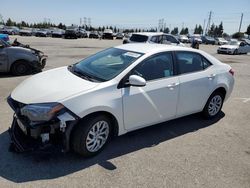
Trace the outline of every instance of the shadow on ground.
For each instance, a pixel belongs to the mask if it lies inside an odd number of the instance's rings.
[[[39,180],[58,178],[84,169],[97,164],[108,170],[113,170],[117,168],[116,166],[112,164],[109,160],[139,150],[150,147],[153,147],[158,144],[198,130],[212,125],[224,117],[225,113],[221,112],[217,118],[212,120],[204,120],[198,115],[193,115],[160,124],[129,133],[125,135],[116,138],[98,155],[92,158],[86,159],[72,153],[68,153],[64,154],[53,150],[49,153],[44,153],[40,152],[20,154],[12,153],[8,152],[9,140],[8,132],[0,133],[0,176],[10,181],[18,183]]]

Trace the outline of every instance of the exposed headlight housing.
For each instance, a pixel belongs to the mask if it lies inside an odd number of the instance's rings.
[[[21,109],[21,114],[24,116],[28,117],[30,121],[37,122],[49,121],[59,112],[65,108],[62,104],[58,103],[45,103],[43,104],[33,104],[27,105],[22,108]]]

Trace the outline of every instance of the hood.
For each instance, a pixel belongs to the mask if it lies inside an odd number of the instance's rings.
[[[11,97],[15,100],[25,104],[39,103],[58,102],[62,101],[63,99],[71,96],[91,89],[98,85],[98,83],[88,81],[81,78],[75,75],[68,70],[67,67],[62,67],[40,73],[33,76],[27,79],[15,88],[11,94]]]
[[[224,45],[220,46],[220,48],[223,48],[234,49],[239,47],[236,45]]]
[[[7,48],[12,50],[10,51],[13,52],[20,53],[20,51],[27,52],[27,53],[31,53],[34,52],[30,49],[16,46],[10,46]]]

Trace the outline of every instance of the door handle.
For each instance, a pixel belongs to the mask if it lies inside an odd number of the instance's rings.
[[[208,79],[212,80],[216,75],[217,74],[212,74],[208,76]]]
[[[167,85],[167,88],[173,88],[179,85],[179,83],[174,83]]]

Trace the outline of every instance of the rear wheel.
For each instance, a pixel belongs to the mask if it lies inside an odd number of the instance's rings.
[[[204,108],[202,114],[203,112],[203,116],[207,119],[210,119],[216,117],[219,113],[220,112],[223,105],[224,99],[224,95],[220,92],[214,92],[209,98]]]
[[[26,75],[26,74],[30,73],[31,68],[30,67],[28,63],[28,62],[21,60],[16,62],[11,66],[11,73],[14,75],[18,76],[22,75]]]
[[[102,115],[99,115],[92,118],[84,120],[82,120],[76,128],[73,133],[72,140],[72,147],[75,152],[85,157],[88,157],[93,156],[100,152],[104,147],[108,141],[110,137],[111,127],[111,122],[106,116]]]

